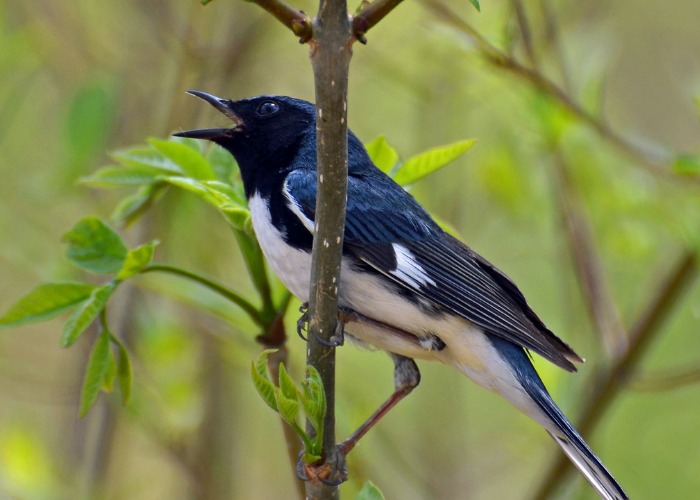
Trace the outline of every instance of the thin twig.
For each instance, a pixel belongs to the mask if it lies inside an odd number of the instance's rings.
[[[438,0],[423,0],[433,14],[447,24],[470,37],[475,43],[479,52],[491,65],[506,70],[515,75],[528,81],[531,85],[557,102],[576,117],[595,131],[599,136],[652,174],[688,184],[700,185],[700,177],[674,175],[669,167],[673,162],[673,156],[667,152],[659,153],[644,149],[622,136],[599,117],[592,114],[553,81],[538,71],[527,67],[491,43],[442,1]]]
[[[376,0],[363,7],[361,11],[352,19],[352,31],[357,40],[364,44],[366,40],[364,36],[367,32],[404,0]]]
[[[220,295],[237,305],[247,313],[254,322],[260,326],[266,326],[265,321],[256,307],[234,291],[222,285],[202,276],[184,269],[169,265],[163,264],[151,264],[143,269],[141,273],[154,272],[164,272],[189,279],[202,285],[214,292]]]
[[[554,150],[554,159],[553,174],[556,185],[557,199],[571,257],[578,284],[589,314],[597,333],[601,336],[609,352],[617,357],[626,351],[628,343],[627,335],[614,300],[592,237],[591,227],[569,172],[565,158],[559,149]]]
[[[540,8],[544,22],[545,39],[546,39],[553,51],[555,61],[559,71],[563,89],[570,93],[572,90],[572,85],[568,69],[562,48],[559,33],[559,27],[556,18],[549,0],[540,0]]]
[[[681,296],[696,277],[697,269],[697,259],[695,251],[687,250],[659,286],[654,286],[655,293],[631,330],[629,350],[614,363],[609,369],[599,373],[586,385],[594,389],[583,405],[578,429],[584,437],[590,436],[619,393],[628,386],[644,355],[655,338],[662,330],[662,325],[679,301]],[[549,498],[567,478],[572,470],[571,462],[562,454],[560,454],[541,483],[534,498]]]
[[[522,0],[512,0],[513,7],[515,12],[516,19],[520,32],[524,50],[527,57],[533,67],[538,67],[537,60],[534,48],[531,31],[530,27]]]
[[[649,374],[637,377],[631,384],[630,389],[635,391],[650,392],[665,391],[687,386],[693,384],[700,383],[700,368],[696,367],[677,370],[671,372],[655,374]]]
[[[558,143],[549,140],[554,159],[553,172],[557,199],[566,237],[578,284],[589,314],[596,331],[602,338],[609,352],[619,355],[627,349],[627,335],[615,303],[593,240],[591,226],[569,171],[569,167]],[[532,42],[532,36],[524,5],[521,0],[513,0],[515,15],[527,56],[532,67],[538,72],[542,70]],[[557,45],[556,30],[554,20],[549,18],[550,43]],[[559,60],[562,73],[565,72],[563,60]]]

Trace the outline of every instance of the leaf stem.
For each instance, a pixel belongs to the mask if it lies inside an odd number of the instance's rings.
[[[267,325],[260,311],[252,304],[231,289],[209,279],[197,274],[178,267],[164,264],[150,264],[141,271],[142,273],[153,272],[163,272],[186,278],[199,284],[218,294],[237,305],[246,312],[255,323],[262,327],[266,327]]]

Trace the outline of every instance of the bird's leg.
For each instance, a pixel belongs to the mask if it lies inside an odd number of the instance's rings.
[[[300,455],[296,472],[298,478],[305,481],[316,480],[326,484],[335,486],[345,481],[348,475],[346,464],[346,457],[364,435],[388,413],[394,406],[411,392],[420,383],[420,373],[414,360],[397,354],[391,354],[395,364],[394,376],[395,388],[394,392],[355,432],[344,441],[335,446],[334,456],[328,457],[319,464],[312,465],[304,464]]]
[[[340,460],[344,462],[344,458],[356,445],[363,436],[389,412],[395,405],[409,394],[420,382],[420,372],[414,360],[397,354],[391,354],[395,364],[394,375],[395,391],[364,423],[360,425],[356,431],[344,441],[337,445],[337,454]]]

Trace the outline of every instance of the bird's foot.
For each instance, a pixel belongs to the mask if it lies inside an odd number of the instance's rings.
[[[339,347],[344,345],[344,323],[342,318],[339,313],[335,331],[331,337],[327,340],[321,338],[317,335],[315,335],[315,340],[319,343],[327,347],[334,348]]]
[[[335,332],[328,340],[320,338],[318,335],[314,335],[315,340],[319,343],[327,347],[335,348],[344,345],[344,316],[342,312],[343,308],[339,308],[338,321]],[[302,313],[297,322],[297,333],[301,339],[308,342],[308,339],[304,332],[308,332],[309,318],[308,310],[309,304],[306,302],[300,306],[299,312]]]
[[[297,322],[297,334],[302,340],[307,341],[307,337],[303,333],[304,331],[308,331],[308,321],[309,323],[308,314],[308,306],[309,306],[308,302],[304,302],[300,307],[298,311],[302,313],[300,317]]]

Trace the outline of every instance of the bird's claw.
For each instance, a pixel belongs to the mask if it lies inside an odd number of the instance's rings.
[[[335,348],[344,345],[344,322],[343,308],[340,308],[338,322],[334,334],[327,340],[321,338],[317,335],[314,335],[315,340],[320,344],[331,348]],[[303,332],[308,330],[308,325],[309,321],[308,314],[308,302],[304,302],[300,307],[298,311],[302,313],[297,322],[297,333],[300,338],[305,341],[309,341]]]
[[[315,335],[315,340],[319,343],[327,347],[334,348],[339,347],[344,345],[344,322],[339,318],[337,323],[335,332],[328,340],[320,338],[318,335]]]
[[[302,340],[307,341],[307,337],[303,333],[304,330],[308,331],[307,326],[308,328],[308,302],[304,302],[300,307],[298,311],[302,313],[300,317],[297,322],[297,334]]]

